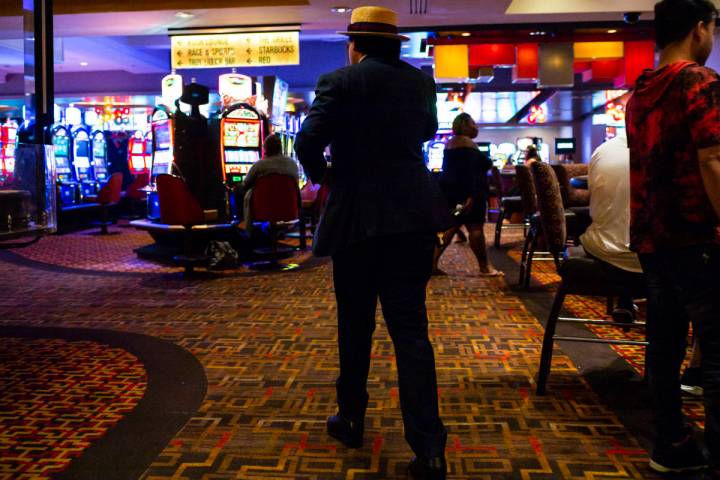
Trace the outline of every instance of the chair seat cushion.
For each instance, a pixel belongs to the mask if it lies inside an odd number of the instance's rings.
[[[522,197],[518,196],[512,196],[510,197],[502,197],[501,202],[501,206],[504,211],[505,209],[506,215],[510,214],[523,211]]]
[[[586,256],[582,247],[567,248],[565,259],[561,265],[559,272],[563,280],[563,284],[566,288],[566,293],[572,294],[606,296],[617,296],[625,294],[630,294],[637,298],[645,297],[645,287],[644,282],[638,282],[634,285],[619,284],[597,260]]]

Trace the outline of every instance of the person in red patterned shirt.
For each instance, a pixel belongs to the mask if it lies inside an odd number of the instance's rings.
[[[712,50],[717,11],[711,0],[663,0],[654,7],[657,44],[661,52],[658,69],[644,73],[637,81],[635,90],[627,108],[628,145],[631,153],[631,249],[638,253],[648,286],[648,314],[646,367],[653,399],[657,437],[650,464],[658,472],[679,472],[702,469],[708,463],[682,417],[679,374],[686,352],[689,318],[699,339],[703,358],[703,383],[706,402],[706,422],[705,437],[710,455],[706,478],[720,479],[720,246],[717,235],[720,213],[720,75],[704,65]]]

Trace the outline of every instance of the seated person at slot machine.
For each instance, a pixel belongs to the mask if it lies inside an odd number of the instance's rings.
[[[299,171],[296,162],[290,158],[282,154],[282,143],[279,137],[273,134],[265,138],[263,146],[264,152],[263,158],[252,166],[244,180],[242,187],[244,192],[244,217],[248,229],[250,229],[253,221],[250,217],[250,200],[253,188],[258,179],[264,176],[272,174],[286,175],[292,177],[297,180],[299,179]]]
[[[538,161],[542,161],[542,160],[535,145],[529,145],[526,150],[525,161],[525,165],[530,166],[533,162]]]
[[[592,223],[580,238],[584,249],[587,255],[596,259],[604,269],[610,278],[622,285],[642,284],[645,280],[638,255],[630,250],[630,153],[625,135],[619,135],[596,149],[590,161],[588,179],[590,194],[590,212]],[[636,314],[632,296],[626,295],[618,299],[617,307],[612,312],[613,320],[620,322],[632,322]]]

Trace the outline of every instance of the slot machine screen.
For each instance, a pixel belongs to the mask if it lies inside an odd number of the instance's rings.
[[[74,161],[75,167],[79,169],[89,169],[90,167],[90,162],[88,157],[76,157]]]
[[[144,150],[144,142],[140,142],[136,141],[137,142],[133,142],[132,147],[131,153],[134,155],[142,155],[145,153]]]
[[[76,142],[75,157],[75,164],[77,168],[90,168],[89,157],[89,141],[85,140],[81,140]]]
[[[260,144],[260,123],[232,122],[224,122],[223,140],[225,147],[248,148],[257,148]]]
[[[132,156],[131,159],[132,168],[135,170],[141,170],[145,169],[145,162],[144,157]]]
[[[171,142],[169,125],[166,123],[158,125],[154,131],[156,142],[157,148],[160,150],[166,150],[172,147]]]
[[[55,137],[53,142],[55,146],[55,157],[63,157],[67,158],[69,155],[69,139],[66,137]]]
[[[97,141],[93,143],[93,156],[96,158],[103,158],[105,155],[105,147],[103,143]]]
[[[442,171],[443,162],[444,156],[445,144],[442,142],[434,142],[429,146],[428,153],[428,162],[427,167],[430,171],[434,172],[438,172]]]
[[[8,128],[8,140],[9,142],[13,142],[16,140],[17,134],[17,129],[15,128]]]
[[[167,150],[155,152],[155,158],[153,163],[152,176],[165,173],[169,173],[171,164],[173,159],[172,154]]]

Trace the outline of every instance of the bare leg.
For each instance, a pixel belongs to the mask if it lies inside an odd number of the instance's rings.
[[[441,241],[441,245],[435,247],[435,250],[433,258],[433,264],[432,275],[443,275],[446,273],[439,269],[438,265],[440,258],[448,246],[459,229],[459,227],[453,227],[442,235]]]
[[[690,368],[700,368],[702,363],[702,357],[699,342],[697,337],[694,333],[693,338],[693,344],[690,362],[689,365]]]
[[[483,224],[469,224],[467,226],[469,234],[469,244],[478,262],[481,274],[488,275],[498,275],[499,273],[489,262],[487,255]]]

